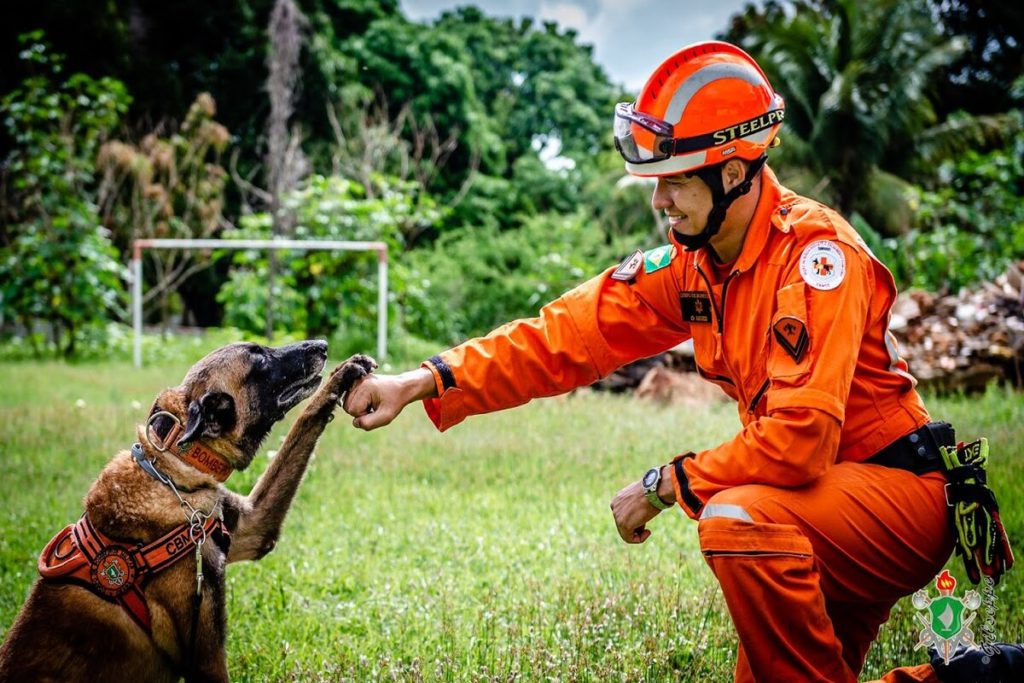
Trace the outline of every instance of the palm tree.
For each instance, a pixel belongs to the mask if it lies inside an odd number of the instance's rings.
[[[911,215],[904,199],[907,180],[922,180],[923,164],[999,134],[998,122],[990,117],[961,116],[950,122],[939,122],[930,96],[937,76],[960,55],[966,44],[962,39],[945,36],[927,4],[918,0],[770,0],[760,9],[752,5],[735,18],[726,39],[737,42],[757,60],[787,102],[787,117],[782,136],[782,167],[791,169],[783,179],[796,188],[832,202],[846,216],[858,211],[878,228],[890,234],[906,227]]]

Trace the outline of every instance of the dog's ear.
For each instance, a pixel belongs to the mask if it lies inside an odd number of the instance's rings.
[[[185,432],[179,439],[178,444],[188,443],[200,437],[206,437],[215,438],[235,427],[236,419],[235,402],[229,394],[221,392],[208,392],[198,399],[191,402],[188,409]]]

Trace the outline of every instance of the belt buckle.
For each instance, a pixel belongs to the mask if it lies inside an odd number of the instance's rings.
[[[946,503],[947,507],[954,507],[955,503],[950,500],[949,491],[952,483],[947,482],[944,486],[944,496]]]

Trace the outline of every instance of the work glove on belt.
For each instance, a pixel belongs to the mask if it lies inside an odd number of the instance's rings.
[[[977,585],[983,576],[991,577],[997,584],[1001,577],[1013,564],[1013,556],[1005,530],[1000,519],[998,505],[994,494],[987,484],[988,441],[985,437],[967,444],[959,443],[955,448],[944,446],[940,448],[947,480],[946,499],[951,508],[956,537],[956,550],[963,560],[969,579]]]

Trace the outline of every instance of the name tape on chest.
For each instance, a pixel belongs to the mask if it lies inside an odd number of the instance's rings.
[[[820,290],[833,290],[841,284],[845,276],[846,269],[845,256],[841,248],[834,242],[826,240],[819,240],[808,245],[803,251],[800,258],[799,267],[801,276],[806,283],[813,288]]]
[[[679,295],[682,318],[684,322],[691,323],[711,323],[711,303],[709,295],[706,291],[696,290],[698,291],[682,291]]]

